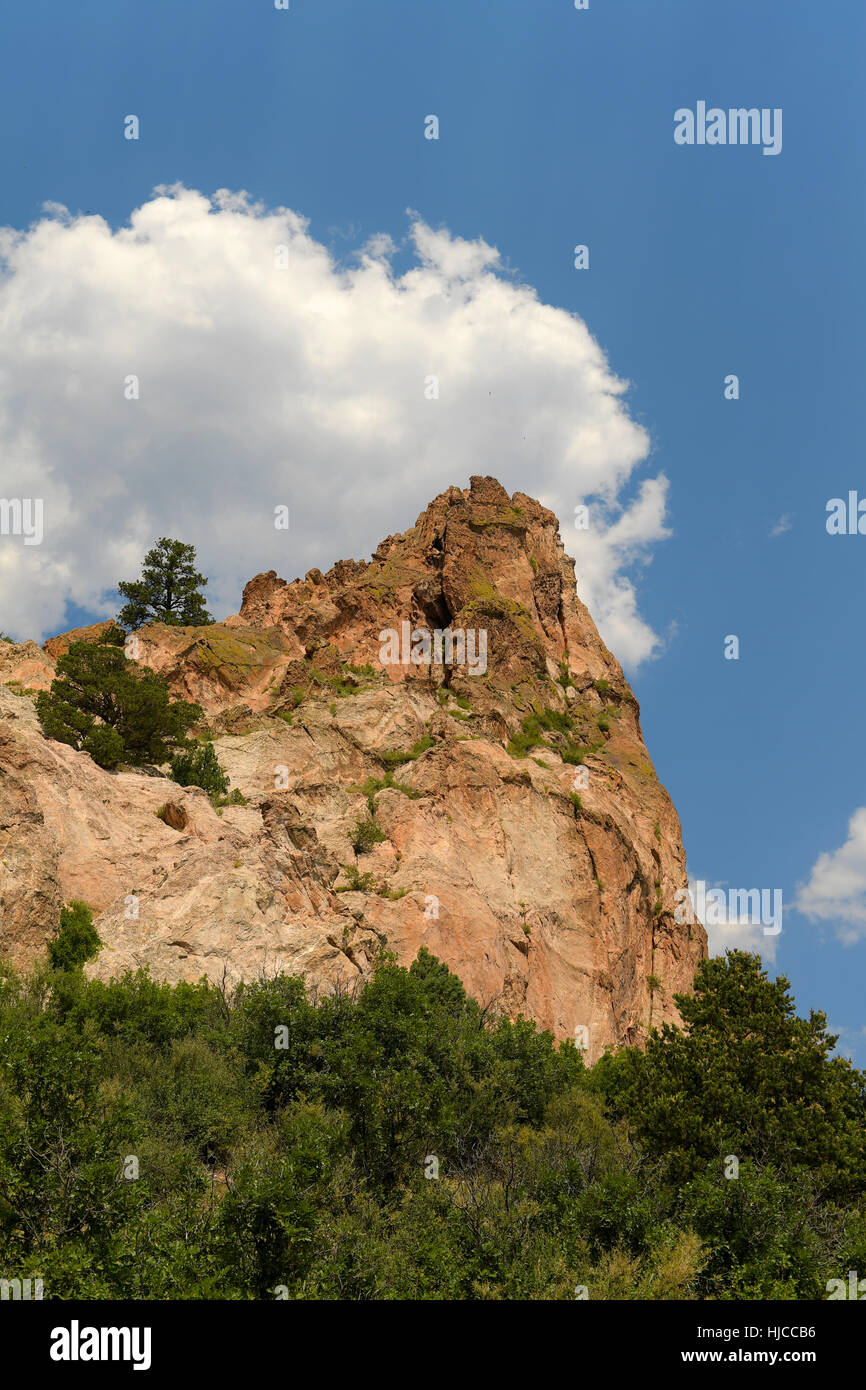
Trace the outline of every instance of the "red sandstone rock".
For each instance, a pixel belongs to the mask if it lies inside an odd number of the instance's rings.
[[[215,811],[203,792],[137,773],[107,774],[85,755],[41,737],[30,700],[0,688],[0,950],[22,966],[37,960],[56,925],[61,902],[77,896],[92,905],[105,947],[90,969],[102,978],[145,964],[167,980],[256,976],[262,969],[301,972],[320,985],[364,980],[383,944],[408,963],[423,944],[455,970],[474,995],[513,1016],[523,1013],[563,1038],[587,1028],[591,1058],[609,1043],[640,1042],[649,1024],[677,1018],[672,994],[687,990],[707,944],[703,929],[674,921],[674,893],[687,882],[679,822],[643,745],[637,701],[576,593],[572,561],[565,556],[553,514],[522,493],[510,498],[495,480],[474,478],[470,490],[450,489],[432,502],[410,531],[382,542],[371,562],[344,561],[289,585],[271,572],[249,581],[238,616],[198,630],[153,625],[139,632],[140,659],[166,675],[176,695],[198,701],[211,719],[219,758],[249,804]],[[423,628],[487,630],[488,670],[382,663],[380,632]],[[369,796],[385,839],[363,854],[352,848],[356,825],[369,817]],[[550,727],[524,756],[518,739],[522,721],[545,709]],[[186,821],[173,830],[153,814],[169,800]],[[583,771],[568,760],[577,744],[585,750]]]

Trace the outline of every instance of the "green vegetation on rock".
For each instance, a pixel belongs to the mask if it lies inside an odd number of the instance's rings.
[[[40,692],[36,700],[36,710],[45,736],[89,753],[99,765],[109,770],[121,764],[162,764],[176,751],[188,747],[187,730],[203,717],[199,705],[171,700],[166,679],[144,666],[128,659],[120,647],[107,643],[74,643],[58,658],[55,677],[49,691]]]
[[[53,971],[67,971],[81,969],[86,962],[96,956],[103,944],[93,923],[91,909],[82,901],[77,899],[62,908],[57,932],[48,945],[49,960]]]
[[[357,854],[367,854],[378,843],[383,842],[388,838],[373,816],[367,819],[356,823],[350,835],[350,842]]]
[[[224,796],[228,789],[230,780],[220,764],[212,743],[206,742],[197,748],[177,754],[171,759],[171,778],[181,786],[198,786],[207,792],[209,796],[216,798]]]
[[[409,750],[385,750],[377,754],[386,768],[392,769],[405,763],[416,760],[426,751],[433,746],[435,741],[432,736],[424,734]]]

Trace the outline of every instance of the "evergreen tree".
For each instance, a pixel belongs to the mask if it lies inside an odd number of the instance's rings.
[[[203,593],[199,592],[209,581],[195,569],[196,552],[193,546],[167,538],[161,538],[145,557],[140,580],[118,583],[118,591],[128,600],[118,615],[117,621],[124,629],[131,631],[151,622],[160,622],[170,625],[202,626],[212,623],[213,619],[206,609]]]
[[[731,950],[726,956],[701,962],[691,995],[674,995],[684,1023],[682,1029],[667,1024],[650,1035],[645,1053],[630,1050],[599,1064],[599,1077],[648,1150],[664,1162],[671,1180],[680,1183],[704,1173],[707,1162],[729,1153],[772,1166],[782,1175],[805,1169],[825,1193],[850,1194],[866,1189],[866,1077],[844,1058],[832,1055],[837,1038],[827,1032],[825,1014],[811,1010],[808,1019],[797,1017],[786,977],[770,980],[756,955]]]
[[[179,748],[187,747],[186,731],[203,715],[199,705],[171,700],[166,680],[150,669],[127,659],[122,649],[109,643],[73,643],[57,661],[56,674],[49,691],[40,693],[36,701],[37,713],[45,736],[86,751],[102,766],[110,769],[121,763],[164,763]]]

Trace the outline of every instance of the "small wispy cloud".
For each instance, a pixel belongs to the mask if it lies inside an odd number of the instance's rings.
[[[792,519],[790,514],[786,513],[781,516],[774,524],[769,533],[771,537],[776,537],[790,530],[792,526]]]

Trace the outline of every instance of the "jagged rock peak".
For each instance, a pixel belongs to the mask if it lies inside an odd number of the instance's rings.
[[[180,787],[153,769],[105,772],[84,753],[42,737],[29,691],[46,687],[68,640],[98,640],[102,624],[36,645],[0,643],[0,952],[22,966],[42,958],[63,901],[81,897],[93,908],[104,947],[89,971],[103,978],[144,965],[167,980],[228,977],[230,982],[278,969],[302,974],[322,988],[365,981],[383,945],[409,963],[423,944],[448,964],[483,1003],[585,1043],[593,1059],[609,1044],[641,1042],[649,1025],[678,1018],[673,995],[688,989],[707,944],[703,928],[676,911],[687,873],[679,821],[644,746],[635,696],[580,600],[553,514],[523,492],[510,497],[495,479],[474,477],[468,489],[451,487],[431,502],[410,530],[384,540],[368,563],[347,559],[288,584],[271,571],[249,581],[239,615],[199,629],[152,624],[138,632],[139,660],[164,674],[174,694],[200,703],[219,759],[247,804],[214,807],[201,789]],[[469,635],[484,632],[486,661],[469,664]],[[443,645],[424,660],[423,632],[438,631]]]

